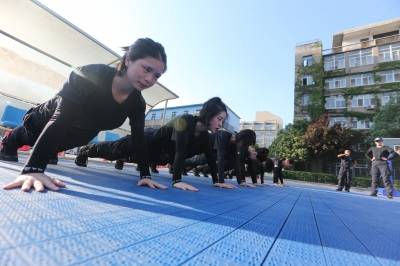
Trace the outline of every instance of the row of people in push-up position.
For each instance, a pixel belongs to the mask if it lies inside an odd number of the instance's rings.
[[[29,191],[32,187],[37,191],[42,191],[46,188],[53,190],[58,190],[65,185],[62,181],[51,177],[44,173],[49,162],[59,152],[88,144],[100,131],[119,128],[128,117],[130,121],[131,133],[128,145],[122,145],[124,141],[99,145],[94,148],[97,156],[113,159],[120,159],[131,155],[138,164],[140,174],[138,185],[154,188],[165,188],[165,186],[152,180],[149,169],[150,163],[167,161],[161,157],[166,155],[173,157],[173,186],[185,190],[197,190],[192,186],[181,181],[181,176],[186,158],[197,154],[204,153],[213,178],[214,186],[232,189],[232,184],[225,183],[222,177],[217,175],[217,165],[213,155],[213,146],[209,131],[214,133],[221,129],[227,114],[226,106],[219,97],[212,98],[204,104],[199,116],[181,116],[155,132],[145,132],[144,127],[146,104],[141,91],[153,86],[167,68],[167,57],[163,46],[148,38],[142,38],[126,49],[125,54],[116,68],[105,65],[87,65],[74,70],[55,97],[29,110],[24,116],[23,125],[12,130],[8,136],[2,139],[0,154],[0,160],[18,161],[17,149],[24,145],[33,146],[32,151],[24,166],[20,175],[13,181],[4,185],[4,189],[20,188],[24,191]],[[239,146],[237,157],[245,158],[248,151]],[[90,156],[90,146],[82,149],[82,156]],[[239,169],[237,174],[242,181],[242,173],[243,169]]]
[[[254,130],[246,129],[236,134],[223,130],[218,130],[211,134],[206,131],[202,134],[196,134],[195,123],[199,118],[192,115],[183,115],[176,118],[159,129],[147,128],[145,132],[145,138],[149,153],[149,164],[153,173],[158,173],[156,166],[169,164],[173,183],[175,187],[191,190],[198,190],[194,187],[182,182],[182,175],[193,168],[206,174],[211,173],[213,184],[227,188],[234,188],[232,184],[224,184],[224,179],[228,176],[236,176],[238,184],[242,186],[251,187],[258,183],[256,179],[260,178],[260,183],[264,184],[264,172],[273,172],[275,184],[279,180],[283,185],[282,168],[288,168],[292,165],[292,161],[287,159],[275,160],[268,158],[268,148],[255,148],[256,136]],[[124,162],[138,162],[137,158],[130,153],[132,144],[130,135],[115,141],[109,141],[83,146],[80,150],[75,162],[78,166],[87,167],[88,158],[102,158],[113,161],[117,160],[115,167],[122,170]],[[204,108],[216,101],[221,105],[222,103],[218,98],[214,98],[205,103]],[[251,176],[252,183],[247,183],[245,178],[247,174]],[[178,125],[185,125],[184,128]]]

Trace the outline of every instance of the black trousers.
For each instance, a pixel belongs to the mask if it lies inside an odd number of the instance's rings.
[[[25,115],[23,119],[23,125],[12,130],[10,134],[2,140],[2,142],[7,152],[11,153],[16,152],[18,148],[24,145],[34,146],[32,152],[24,168],[23,172],[32,172],[28,169],[35,169],[42,173],[45,169],[50,158],[54,158],[58,152],[74,148],[75,147],[85,145],[98,134],[98,130],[85,130],[74,127],[64,121],[63,117],[68,113],[68,117],[74,117],[74,115],[78,115],[71,105],[64,101],[60,96],[56,96],[48,101],[34,108],[31,108]],[[63,123],[63,127],[51,127],[55,123]]]
[[[341,167],[339,171],[338,178],[338,189],[343,189],[343,186],[346,190],[350,189],[352,177],[352,172],[350,168],[347,168]]]
[[[392,183],[390,179],[391,172],[388,165],[386,161],[383,161],[377,160],[372,162],[371,169],[371,175],[372,179],[371,186],[371,192],[376,194],[377,190],[377,186],[379,178],[382,177],[388,195],[392,195],[393,191]]]
[[[128,162],[132,162],[137,163],[139,159],[135,157],[140,155],[133,154],[132,145],[132,138],[130,134],[115,141],[105,141],[95,144],[90,144],[85,146],[81,148],[81,151],[84,151],[88,157],[93,158],[103,158],[111,161],[118,160],[122,160]],[[145,137],[146,145],[149,151],[149,160],[151,164],[165,164],[173,162],[173,156],[167,153],[159,153],[154,151],[151,147],[155,144],[153,140],[155,129],[151,128],[147,128],[144,133]]]
[[[283,185],[283,177],[282,168],[280,167],[274,167],[273,172],[273,183],[278,183],[278,179]]]

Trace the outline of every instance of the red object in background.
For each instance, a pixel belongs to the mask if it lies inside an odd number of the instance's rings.
[[[21,147],[17,150],[22,151],[29,151],[31,148],[31,146],[27,145],[25,145]],[[4,132],[4,137],[8,136],[11,132],[13,130],[9,129],[6,129]]]
[[[22,151],[29,151],[31,148],[32,147],[28,145],[24,145],[17,150]]]

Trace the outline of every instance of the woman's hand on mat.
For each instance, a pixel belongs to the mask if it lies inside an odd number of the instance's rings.
[[[252,184],[246,182],[242,182],[241,181],[240,186],[245,187],[255,188],[256,186]]]
[[[13,181],[3,186],[3,189],[12,189],[21,187],[21,191],[28,192],[32,187],[39,192],[43,192],[47,188],[53,191],[57,191],[61,188],[65,187],[65,184],[61,181],[57,179],[49,177],[43,173],[28,173],[19,176]]]
[[[237,187],[236,186],[232,184],[226,183],[215,183],[214,186],[221,188],[229,189],[233,189]]]
[[[166,186],[156,182],[149,178],[143,178],[139,180],[137,184],[139,185],[137,186],[147,186],[153,189],[164,189],[168,188]]]
[[[178,182],[174,184],[173,183],[173,187],[184,190],[192,191],[196,192],[200,190],[195,187],[187,183],[183,182]]]

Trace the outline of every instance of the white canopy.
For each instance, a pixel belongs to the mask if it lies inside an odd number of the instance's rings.
[[[90,64],[115,64],[121,59],[119,55],[52,11],[36,1],[22,0],[1,0],[0,9],[0,62],[0,85],[0,92],[29,102],[38,103],[53,96],[55,91],[60,89],[63,81],[75,67]],[[159,83],[144,91],[143,95],[148,105],[148,109],[163,101],[177,98],[178,96]],[[23,90],[24,84],[31,84],[33,80],[38,85],[32,93],[32,86]],[[14,78],[20,78],[29,79],[19,83]],[[19,60],[15,60],[14,55],[18,55]],[[8,59],[9,64],[5,65],[7,61],[1,57]],[[3,78],[7,74],[7,79]]]

